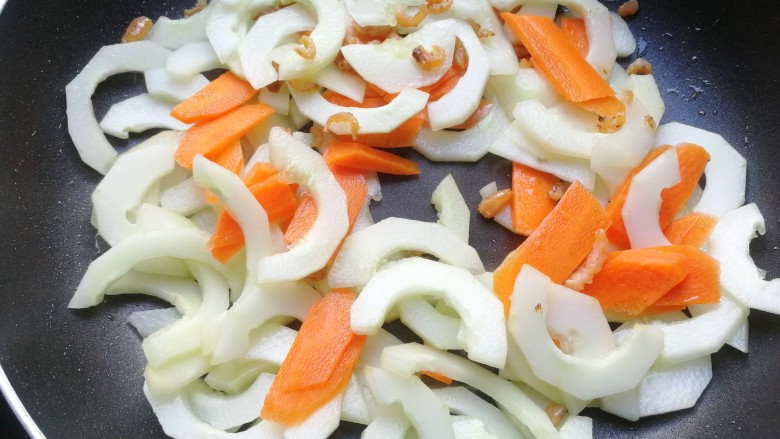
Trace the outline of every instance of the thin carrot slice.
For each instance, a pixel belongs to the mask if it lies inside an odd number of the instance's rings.
[[[213,234],[208,243],[211,252],[213,257],[220,262],[225,263],[233,257],[244,245],[244,240],[243,233],[239,224],[224,209],[221,210],[216,223]]]
[[[610,312],[607,317],[611,321],[624,321],[644,317],[648,317],[687,309],[685,305],[662,306],[650,305],[637,315],[631,315],[614,312]]]
[[[711,304],[720,302],[720,266],[718,261],[695,247],[684,245],[657,247],[658,250],[682,255],[686,257],[687,276],[662,297],[652,305],[656,306],[685,306],[693,304]]]
[[[688,258],[684,255],[674,252],[663,251],[657,248],[643,248],[613,252],[609,254],[602,268],[594,277],[591,283],[585,285],[582,292],[597,299],[605,313],[617,313],[632,316],[638,315],[648,307],[654,304],[689,274],[687,264]]]
[[[196,155],[201,154],[208,157],[217,155],[240,139],[246,133],[273,113],[271,108],[261,103],[239,107],[226,113],[215,119],[195,125],[186,131],[175,154],[176,161],[183,167],[191,170],[193,160]]]
[[[419,167],[414,161],[403,158],[388,152],[383,151],[355,142],[347,142],[336,140],[329,145],[326,160],[329,164],[363,170],[372,171],[397,175],[412,175],[419,174]]]
[[[246,174],[243,179],[244,183],[248,188],[263,181],[275,174],[279,172],[278,170],[268,163],[260,162],[254,164],[250,170]]]
[[[592,250],[597,230],[608,228],[609,220],[599,201],[585,188],[576,181],[565,193],[554,209],[519,247],[508,255],[494,273],[494,292],[504,304],[507,314],[514,287],[515,281],[523,265],[529,264],[549,277],[556,283],[561,284],[572,274]]]
[[[354,297],[354,293],[348,290],[334,290],[315,303],[306,318],[266,397],[261,415],[265,419],[285,425],[293,425],[301,422],[343,390],[348,383],[361,352],[366,337],[353,334],[350,327],[350,312]]]
[[[606,96],[604,97],[576,103],[579,107],[603,117],[613,117],[625,112],[625,105],[615,96]]]
[[[189,98],[175,106],[170,113],[173,117],[185,123],[200,123],[214,118],[246,102],[257,94],[256,90],[247,82],[228,71],[220,76]]]
[[[431,371],[421,371],[420,374],[425,375],[434,379],[440,382],[448,385],[452,384],[453,380],[453,379],[441,374]]]
[[[535,67],[548,79],[556,90],[567,100],[573,102],[582,102],[607,96],[615,96],[615,92],[603,78],[594,70],[568,38],[555,24],[550,18],[541,16],[523,15],[517,15],[504,11],[501,16],[509,27],[533,57]]]
[[[285,232],[284,239],[287,244],[291,244],[302,238],[309,230],[316,219],[317,213],[316,206],[313,197],[305,192],[302,196],[295,213]]]
[[[716,225],[718,220],[716,217],[706,214],[698,212],[693,212],[677,219],[673,221],[664,229],[664,233],[669,241],[673,244],[680,245],[686,245],[694,247],[701,247],[707,240],[712,231]]]
[[[560,21],[561,30],[566,36],[572,44],[583,57],[587,55],[589,48],[589,44],[584,20],[575,18],[562,18]]]
[[[530,235],[543,221],[556,205],[556,201],[550,198],[549,193],[554,190],[554,186],[561,180],[552,175],[518,163],[512,163],[512,188],[513,198],[511,206],[513,228],[516,232],[526,236]]]
[[[236,141],[234,144],[228,147],[212,160],[216,163],[235,174],[238,174],[241,170],[244,164],[244,160],[242,148],[240,141]],[[210,191],[206,190],[206,202],[212,204],[216,202],[217,198]]]

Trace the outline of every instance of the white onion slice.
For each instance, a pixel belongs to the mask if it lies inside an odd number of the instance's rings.
[[[319,408],[305,420],[299,424],[286,428],[284,435],[284,439],[327,439],[336,429],[339,425],[343,396],[341,393]]]
[[[145,338],[157,331],[178,321],[183,316],[174,308],[166,308],[162,309],[156,309],[134,312],[128,317],[127,322],[134,327],[141,337]]]
[[[710,160],[706,166],[704,171],[707,178],[707,184],[698,203],[693,207],[694,211],[706,213],[719,217],[731,210],[743,205],[745,201],[746,173],[746,160],[720,135],[680,123],[672,122],[659,127],[655,142],[656,147],[664,144],[673,145],[685,142],[692,143],[703,147],[710,155]]]
[[[287,115],[289,114],[291,97],[289,89],[286,83],[284,83],[277,92],[272,92],[267,88],[261,89],[258,96],[258,101],[269,106],[274,110],[276,114]]]
[[[426,3],[422,0],[345,0],[344,3],[351,18],[360,26],[382,26],[386,25],[393,26],[397,25],[395,14],[396,8],[416,7]]]
[[[301,4],[294,4],[279,10],[259,17],[238,47],[238,52],[245,77],[255,89],[259,89],[277,80],[278,76],[270,58],[271,51],[287,37],[295,33],[314,29],[316,22],[306,7]]]
[[[619,347],[608,354],[596,359],[584,359],[565,354],[554,343],[548,331],[547,318],[551,306],[549,295],[553,283],[549,278],[529,265],[524,265],[515,284],[508,321],[508,329],[528,361],[535,374],[540,378],[581,399],[586,400],[620,392],[636,387],[664,348],[662,331],[646,325],[637,325]]]
[[[367,365],[377,367],[381,367],[381,357],[382,353],[386,347],[398,345],[402,343],[400,340],[390,333],[383,329],[380,329],[374,334],[367,337],[358,364],[362,366]]]
[[[238,359],[215,366],[211,367],[207,372],[204,381],[210,388],[229,394],[237,394],[242,392],[250,386],[257,378],[262,373],[277,372],[278,368],[263,362],[257,361],[247,361],[242,359]]]
[[[363,102],[367,84],[363,79],[356,75],[344,71],[332,64],[329,64],[320,70],[311,77],[311,81],[330,90],[334,91],[344,96],[357,102]]]
[[[482,421],[476,418],[465,416],[451,416],[451,421],[454,433],[456,439],[500,439],[500,437],[487,432],[486,427]]]
[[[109,287],[106,293],[108,295],[133,294],[147,294],[165,301],[173,305],[180,314],[187,315],[195,313],[202,303],[200,287],[192,279],[154,274],[144,273],[133,270],[123,276]]]
[[[558,5],[550,3],[524,2],[520,1],[516,3],[523,3],[517,13],[519,15],[526,15],[543,16],[554,20],[557,13]],[[494,2],[492,3],[496,4],[499,2]]]
[[[433,192],[431,198],[431,203],[434,204],[439,219],[438,223],[442,225],[451,231],[468,244],[469,236],[470,211],[452,175],[448,174],[439,184]]]
[[[764,280],[765,272],[756,266],[750,255],[749,243],[759,234],[764,234],[766,229],[763,217],[755,204],[751,203],[726,213],[718,222],[709,239],[709,252],[711,256],[720,262],[721,270],[720,282],[722,287],[730,293],[740,302],[747,307],[780,314],[780,279]]]
[[[511,113],[516,103],[524,100],[537,99],[546,107],[551,107],[560,102],[562,98],[547,80],[537,69],[530,67],[522,67],[513,75],[493,75],[489,78],[488,83],[491,89],[506,113]]]
[[[341,409],[341,420],[360,424],[367,425],[371,422],[371,417],[368,406],[365,400],[362,387],[357,378],[353,374],[347,387],[343,393],[343,397]]]
[[[404,439],[408,430],[412,426],[405,414],[397,405],[388,406],[378,407],[378,413],[366,428],[361,435],[361,439]]]
[[[354,222],[350,233],[353,233],[375,224],[374,220],[369,207],[370,203],[370,198],[367,198],[365,201]]]
[[[569,415],[565,419],[559,429],[559,439],[587,439],[593,437],[593,422],[591,418],[583,416],[576,416]]]
[[[622,212],[622,216],[630,243],[632,248],[645,248],[671,245],[663,232],[659,223],[659,213],[662,201],[661,196],[662,190],[673,186],[680,182],[680,172],[676,148],[670,148],[659,156],[634,176],[629,186]]]
[[[646,110],[652,117],[656,124],[660,122],[665,112],[665,106],[656,82],[652,74],[647,75],[628,75],[621,87],[630,91],[634,94],[634,99],[638,99]]]
[[[637,388],[619,394],[601,398],[600,406],[603,410],[629,420],[635,421],[642,417],[651,416],[685,409],[693,407],[709,383],[712,377],[712,367],[710,355],[706,355],[683,363],[672,365],[654,366],[648,373]]]
[[[220,61],[210,43],[206,42],[194,42],[184,45],[171,54],[164,66],[167,73],[174,78],[183,81],[190,80],[202,72],[224,67]]]
[[[248,1],[230,2],[222,0],[212,1],[212,11],[206,23],[205,31],[210,43],[221,62],[227,63],[236,57],[239,45],[250,28],[252,21],[258,12],[275,4],[274,0]]]
[[[113,246],[137,231],[137,225],[128,221],[128,213],[139,206],[148,190],[163,177],[174,170],[175,164],[173,156],[181,138],[181,133],[167,131],[156,135],[120,156],[105,177],[98,185],[92,195],[92,200],[94,207],[94,223],[101,237]]]
[[[204,9],[189,17],[173,20],[163,16],[158,18],[146,38],[168,49],[176,49],[194,41],[207,41],[205,30],[205,26],[212,9],[211,4],[204,8]]]
[[[543,410],[536,406],[532,400],[515,386],[509,385],[507,381],[466,359],[456,355],[439,351],[416,343],[411,343],[385,348],[382,357],[382,366],[391,371],[404,375],[410,375],[423,370],[436,372],[471,386],[483,392],[490,397],[497,403],[504,406],[512,416],[516,418],[529,429],[531,433],[537,437],[556,437],[556,430]]]
[[[573,127],[564,121],[560,115],[553,110],[547,108],[539,101],[534,99],[518,102],[512,112],[517,124],[528,137],[549,151],[558,154],[580,158],[590,159],[594,144],[601,135],[582,131]]]
[[[335,288],[360,287],[366,284],[374,273],[386,259],[395,253],[404,250],[420,251],[437,257],[443,262],[466,269],[475,275],[484,272],[484,267],[476,251],[447,229],[438,224],[391,217],[349,235],[345,240],[332,266],[328,276],[330,285]]]
[[[299,332],[288,327],[275,324],[267,324],[252,332],[249,341],[249,348],[243,358],[255,361],[263,361],[280,366],[286,357],[298,333]]]
[[[198,379],[209,371],[211,367],[208,357],[196,354],[191,354],[181,358],[159,368],[154,368],[147,366],[144,371],[144,376],[150,389],[155,393],[163,395],[171,395],[181,391],[182,389]]]
[[[749,352],[749,323],[746,318],[742,323],[739,328],[734,334],[726,343],[727,344],[742,352],[746,354]]]
[[[181,80],[172,76],[164,69],[153,69],[144,72],[145,83],[149,95],[156,98],[165,99],[174,102],[180,102],[188,98],[210,83],[204,75],[196,75],[190,79],[186,80]]]
[[[391,102],[384,106],[373,108],[344,107],[330,103],[316,90],[301,92],[291,88],[292,95],[301,113],[320,125],[325,126],[331,116],[340,113],[351,113],[359,124],[358,134],[387,133],[393,130],[424,109],[429,95],[424,92],[414,89],[407,89],[403,91]],[[352,134],[349,129],[341,129],[337,125],[331,128],[333,133],[347,135]]]
[[[493,103],[488,115],[476,125],[466,130],[460,131],[449,131],[443,130],[435,131],[423,126],[415,141],[414,148],[431,161],[452,161],[475,162],[484,156],[488,151],[490,147],[499,137],[509,124],[509,122],[503,109]]]
[[[364,371],[367,382],[375,401],[381,405],[399,404],[421,439],[446,438],[455,439],[453,428],[448,409],[424,383],[417,377],[413,375],[402,376],[379,368],[368,366]]]
[[[616,348],[615,340],[606,318],[597,299],[559,285],[552,285],[548,292],[548,297],[550,306],[547,316],[547,327],[552,337],[559,341],[561,350],[565,353],[584,359],[599,359]]]
[[[620,15],[610,11],[610,15],[612,26],[612,33],[617,57],[623,58],[631,55],[637,49],[637,43],[627,24]]]
[[[465,72],[453,89],[435,102],[429,103],[427,107],[429,125],[434,131],[450,127],[464,122],[479,106],[489,75],[489,60],[485,51],[473,30],[469,25],[459,20],[453,20],[447,24],[461,42],[469,58],[469,62]]]
[[[458,340],[458,333],[461,323],[459,319],[439,313],[434,307],[423,298],[413,297],[401,301],[397,304],[401,321],[413,332],[422,338],[424,342],[438,349],[448,350],[452,349],[456,350],[464,348]]]
[[[496,436],[502,439],[519,439],[523,437],[519,431],[514,426],[504,413],[475,394],[463,387],[456,386],[454,387],[447,387],[433,390],[434,394],[446,405],[447,405],[452,413],[472,417],[480,420],[484,425],[486,430]]]
[[[341,48],[341,52],[346,60],[361,77],[388,93],[398,93],[409,88],[418,88],[436,83],[452,65],[455,42],[455,35],[452,28],[454,21],[446,20],[431,23],[414,32],[407,35],[402,39],[388,39],[378,44],[356,44],[346,45]],[[421,46],[430,51],[434,45],[440,47],[445,55],[443,62],[435,68],[429,69],[423,69],[413,56],[413,51],[416,47]]]
[[[112,105],[99,124],[100,128],[106,133],[120,139],[129,139],[129,132],[138,133],[154,128],[161,128],[175,130],[185,130],[192,126],[173,118],[170,114],[174,104],[155,98],[145,93],[138,95]]]
[[[140,41],[131,43],[106,46],[102,47],[82,70],[66,87],[68,130],[82,160],[88,165],[102,174],[106,173],[116,159],[117,153],[106,139],[95,117],[91,97],[100,82],[113,75],[125,72],[150,70],[163,67],[171,51],[149,41]]]
[[[263,407],[263,403],[275,376],[267,373],[261,373],[251,386],[243,392],[233,395],[227,395],[214,391],[201,381],[197,381],[188,389],[190,394],[190,401],[193,412],[198,418],[219,429],[225,430],[235,427],[239,427],[257,419]]]
[[[206,208],[208,204],[206,201],[204,190],[195,182],[194,178],[190,177],[172,186],[161,191],[160,198],[160,204],[163,208],[184,216],[189,216]]]
[[[312,119],[302,112],[297,101],[294,98],[290,103],[289,116],[292,126],[294,130],[300,130],[312,121]],[[351,131],[346,133],[347,134],[351,134]],[[323,101],[328,102],[324,98]],[[326,117],[330,117],[330,113],[329,115]]]

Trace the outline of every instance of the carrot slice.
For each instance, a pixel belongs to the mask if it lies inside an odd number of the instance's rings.
[[[236,141],[234,144],[228,147],[212,160],[216,163],[235,174],[239,173],[244,165],[244,161],[242,147],[240,141]],[[217,198],[210,191],[206,190],[205,193],[207,203],[212,204],[216,202]]]
[[[559,183],[560,179],[552,175],[518,163],[512,163],[512,188],[513,198],[511,206],[513,228],[517,233],[528,236],[537,228],[556,205],[556,201],[550,198],[548,194],[554,189],[555,184]]]
[[[508,255],[494,273],[494,292],[504,304],[507,314],[515,281],[523,265],[529,264],[551,278],[556,283],[560,284],[572,274],[592,250],[597,230],[608,228],[609,220],[599,201],[585,188],[576,181],[565,193],[554,209],[519,247]]]
[[[673,221],[664,229],[664,233],[669,241],[673,244],[700,247],[706,242],[709,236],[719,220],[715,217],[707,214],[697,212],[693,212],[677,219]]]
[[[353,334],[350,327],[350,310],[355,297],[351,291],[336,289],[315,303],[306,318],[266,397],[261,414],[262,418],[285,425],[293,425],[301,422],[343,390],[347,385],[362,350],[366,337]]]
[[[259,162],[254,164],[250,170],[246,174],[243,179],[246,186],[250,187],[263,181],[275,174],[279,172],[278,170],[268,163]]]
[[[591,283],[585,285],[582,292],[597,299],[605,313],[617,313],[632,316],[637,315],[655,303],[686,277],[689,273],[687,265],[688,258],[684,255],[675,252],[663,251],[657,248],[643,248],[613,252],[609,254],[602,268],[594,277]]]
[[[273,113],[271,108],[261,103],[239,107],[209,121],[197,124],[186,131],[175,154],[176,161],[183,167],[191,170],[193,160],[196,155],[201,154],[208,157],[217,155],[240,139],[246,133]]]
[[[200,123],[214,118],[246,102],[258,93],[248,82],[239,78],[229,71],[220,76],[189,98],[176,105],[171,112],[171,116],[185,123]]]
[[[373,171],[397,175],[412,175],[419,174],[419,167],[414,161],[403,158],[391,153],[383,151],[355,142],[347,142],[335,140],[328,147],[326,160],[329,165],[334,165],[369,171]]]
[[[680,144],[676,148],[678,158],[681,180],[677,185],[663,190],[661,194],[662,202],[659,212],[659,223],[662,229],[670,223],[688,199],[699,181],[710,155],[700,146],[689,144]],[[631,181],[636,174],[666,150],[668,145],[651,151],[640,165],[632,170],[627,178],[616,191],[607,207],[607,211],[612,223],[607,235],[612,242],[622,248],[629,248],[630,245],[622,218],[622,209]]]
[[[438,381],[448,385],[452,384],[453,380],[453,379],[441,374],[431,371],[421,371],[420,374],[428,376]]]
[[[686,257],[687,276],[661,298],[655,302],[653,306],[685,306],[693,304],[711,304],[720,302],[720,267],[718,261],[695,247],[683,245],[676,246],[658,247],[658,250],[682,255]]]
[[[583,57],[587,55],[589,48],[589,44],[584,20],[575,18],[562,18],[560,21],[561,30],[566,36],[572,44]]]

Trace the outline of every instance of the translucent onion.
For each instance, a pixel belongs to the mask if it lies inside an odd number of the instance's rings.
[[[145,93],[138,95],[112,105],[98,125],[105,133],[121,139],[129,139],[129,132],[139,133],[149,129],[158,128],[177,130],[185,130],[192,126],[173,118],[170,114],[174,104],[153,97]]]
[[[433,192],[431,198],[431,202],[435,207],[438,217],[438,223],[442,225],[451,231],[465,242],[469,242],[470,211],[452,175],[448,174],[439,184]]]
[[[196,75],[190,79],[182,80],[176,78],[172,76],[164,68],[144,71],[145,85],[150,96],[171,101],[176,103],[184,100],[191,96],[204,87],[209,83],[208,79],[202,75]]]
[[[196,41],[207,41],[205,30],[206,23],[211,13],[212,7],[209,5],[204,9],[189,17],[173,20],[163,16],[158,19],[147,36],[147,39],[169,49],[177,49],[189,43]]]
[[[490,404],[464,387],[453,386],[455,387],[446,387],[433,390],[434,394],[446,405],[447,405],[452,413],[468,416],[478,419],[484,424],[486,430],[490,433],[502,439],[521,439],[523,436],[514,426],[504,413],[494,406]]]
[[[199,73],[215,69],[224,67],[220,61],[210,43],[206,42],[193,42],[183,46],[172,53],[165,65],[166,72],[173,78],[183,81],[191,80],[196,77]]]

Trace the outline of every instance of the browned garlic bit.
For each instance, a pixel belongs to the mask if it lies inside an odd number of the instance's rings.
[[[493,103],[485,99],[482,99],[478,107],[463,123],[449,127],[448,129],[453,130],[466,130],[472,128],[485,118],[489,114],[493,107]]]
[[[288,86],[293,89],[300,92],[308,92],[317,89],[318,85],[315,83],[303,80],[297,79],[293,79],[287,81]]]
[[[550,419],[553,425],[557,428],[561,423],[568,412],[565,406],[555,404],[551,404],[545,408],[545,412]]]
[[[144,16],[139,16],[130,22],[125,31],[120,42],[125,43],[135,42],[144,40],[146,36],[151,30],[153,26],[152,20]]]
[[[622,101],[627,105],[631,105],[633,102],[634,97],[634,93],[630,90],[626,90],[622,92],[621,97],[621,101]]]
[[[646,60],[642,58],[638,58],[629,65],[626,70],[626,73],[630,74],[643,75],[653,74],[653,68],[651,63]]]
[[[490,37],[495,36],[495,33],[487,29],[483,29],[479,23],[474,20],[469,18],[465,20],[472,28],[477,37],[481,39]]]
[[[186,8],[183,12],[184,17],[189,17],[199,12],[204,9],[207,5],[208,4],[206,0],[197,0],[196,4],[191,8],[187,9]]]
[[[336,67],[340,70],[347,72],[349,72],[353,71],[353,69],[346,59],[344,58],[343,54],[339,51],[334,60],[334,63]]]
[[[302,35],[299,39],[300,45],[296,46],[294,50],[301,57],[309,60],[313,59],[316,55],[316,47],[314,42],[312,38],[308,35]]]
[[[360,128],[359,123],[353,114],[348,112],[342,112],[331,115],[328,119],[324,127],[324,131],[333,132],[331,133],[340,134],[348,131],[351,133],[353,140],[357,140],[357,135]],[[347,129],[341,129],[342,127]]]
[[[594,275],[600,271],[606,259],[608,253],[610,249],[609,242],[603,229],[596,230],[595,238],[592,250],[582,265],[564,282],[564,286],[576,291],[581,291],[586,284],[590,284],[593,280]]]
[[[599,116],[598,119],[597,128],[600,133],[608,134],[617,132],[622,128],[626,121],[626,117],[625,112],[623,112],[613,117],[609,117]]]
[[[645,122],[647,126],[653,129],[655,129],[657,125],[654,119],[651,115],[646,115],[645,118]]]
[[[511,189],[505,189],[496,192],[484,199],[479,205],[478,210],[481,215],[486,218],[492,218],[502,209],[512,201],[513,194]]]
[[[426,2],[430,13],[436,14],[445,12],[451,8],[452,4],[452,0],[427,0]]]
[[[527,49],[522,43],[518,42],[514,44],[513,43],[513,48],[516,55],[521,62],[530,58],[531,57],[530,53]]]
[[[468,65],[468,55],[462,42],[456,37],[454,50],[453,55],[453,65],[462,70],[465,70]]]
[[[312,135],[312,146],[316,148],[323,146],[324,142],[324,131],[322,127],[316,124],[313,124],[310,130],[310,134]]]
[[[635,15],[639,9],[639,2],[636,0],[629,0],[621,5],[617,10],[618,15],[621,17],[627,17]]]
[[[532,68],[534,67],[532,63],[530,62],[528,58],[520,58],[519,65],[522,68]]]
[[[416,27],[427,17],[428,11],[428,7],[424,5],[418,8],[415,14],[411,16],[407,15],[407,11],[403,8],[399,8],[395,10],[395,17],[398,27]]]
[[[548,198],[554,201],[559,201],[563,196],[566,191],[571,184],[562,180],[555,183],[550,191],[548,191]]]
[[[433,45],[430,51],[426,50],[424,46],[420,45],[413,49],[412,56],[422,69],[427,70],[432,70],[442,65],[446,57],[446,54],[443,49],[437,45]]]

